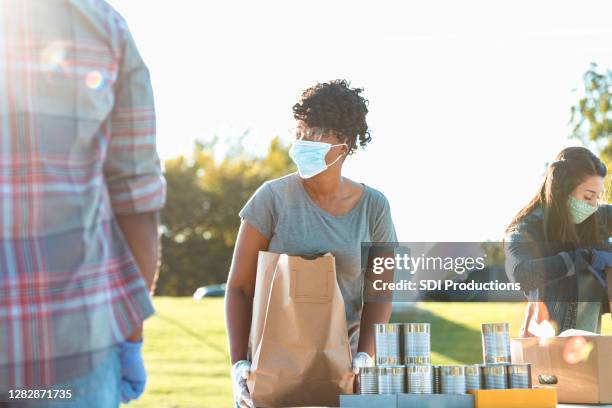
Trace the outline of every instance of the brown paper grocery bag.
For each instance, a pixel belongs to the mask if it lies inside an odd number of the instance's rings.
[[[251,375],[246,382],[256,407],[319,406],[338,406],[340,394],[352,393],[354,376],[351,370],[351,357],[343,299],[336,280],[335,259],[331,254],[312,257],[306,257],[260,251],[259,256],[253,306],[251,331],[249,338],[249,356],[251,360]]]

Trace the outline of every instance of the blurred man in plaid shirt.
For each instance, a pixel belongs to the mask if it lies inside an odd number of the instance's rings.
[[[165,184],[156,150],[154,103],[148,71],[141,58],[124,20],[106,2],[99,0],[0,0],[0,405],[23,407],[114,407],[139,397],[145,389],[146,373],[141,354],[143,320],[154,313],[150,298],[158,268],[158,212],[165,202]]]

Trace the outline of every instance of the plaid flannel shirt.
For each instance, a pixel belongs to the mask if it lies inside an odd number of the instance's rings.
[[[124,20],[103,0],[0,0],[0,390],[48,385],[92,369],[100,352],[125,339],[154,310],[144,280],[116,221],[115,215],[156,211],[164,206],[165,184],[156,150],[154,105],[149,75]]]

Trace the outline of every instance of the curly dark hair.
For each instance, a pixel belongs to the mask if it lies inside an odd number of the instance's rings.
[[[361,96],[362,88],[350,88],[350,83],[342,78],[325,83],[318,83],[302,92],[299,102],[293,106],[294,119],[303,121],[307,126],[324,128],[334,131],[349,148],[349,154],[353,154],[359,145],[363,148],[370,142],[371,138],[366,119],[368,100]]]

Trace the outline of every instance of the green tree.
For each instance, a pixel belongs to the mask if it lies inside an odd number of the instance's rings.
[[[612,70],[600,70],[597,64],[591,63],[589,69],[584,73],[583,78],[584,87],[583,94],[576,105],[572,106],[571,111],[572,136],[580,139],[587,145],[593,145],[599,151],[599,155],[609,168],[612,163]],[[612,196],[612,178],[608,177],[606,181],[606,187],[607,193],[605,198],[609,203]]]
[[[608,164],[612,163],[612,70],[600,70],[596,63],[592,63],[590,67],[583,76],[584,88],[582,96],[576,105],[571,108],[571,112],[572,136],[577,137],[581,139],[588,144],[595,144],[601,153],[601,158]]]
[[[238,212],[254,192],[264,181],[282,176],[296,169],[287,154],[287,148],[277,137],[271,141],[266,156],[258,157],[248,153],[239,142],[232,146],[222,160],[215,160],[214,149],[219,144],[217,140],[206,144],[196,143],[191,157],[180,156],[165,162],[167,186],[167,203],[162,213],[162,263],[156,293],[162,295],[190,295],[198,286],[226,282],[237,232],[240,222]]]

